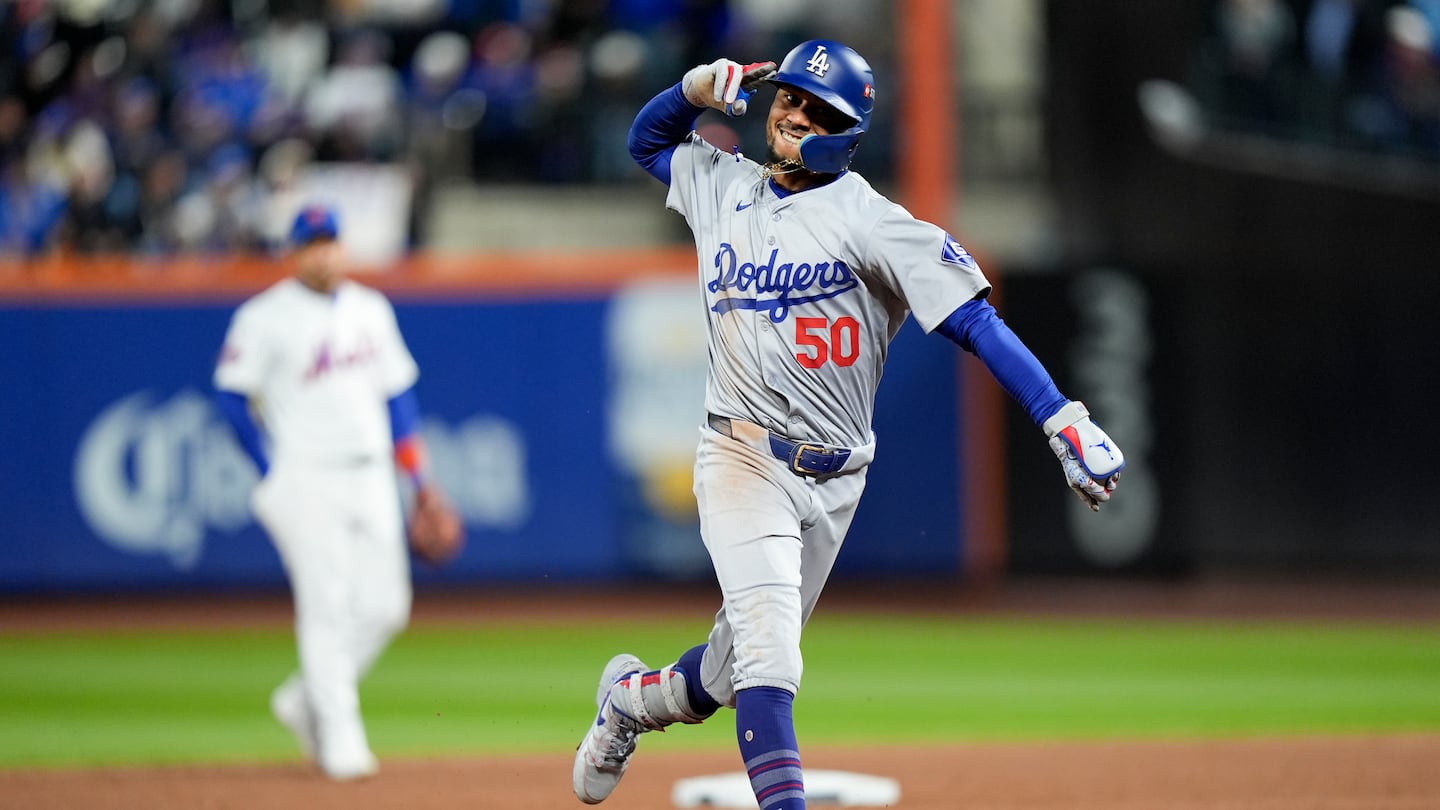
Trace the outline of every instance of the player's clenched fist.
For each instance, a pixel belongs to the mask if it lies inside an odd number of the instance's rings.
[[[743,65],[728,59],[721,58],[709,64],[697,66],[686,73],[682,81],[682,90],[686,98],[696,107],[708,107],[723,111],[732,116],[743,115],[747,110],[748,100],[760,83],[775,74],[777,68],[775,62],[762,62]]]
[[[1088,411],[1082,402],[1071,401],[1045,422],[1044,427],[1052,450],[1060,461],[1067,482],[1082,501],[1093,511],[1098,511],[1101,503],[1109,500],[1116,487],[1125,463],[1123,454],[1110,437],[1097,425],[1090,420]]]

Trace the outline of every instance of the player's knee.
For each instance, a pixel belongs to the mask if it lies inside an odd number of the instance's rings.
[[[704,688],[720,705],[731,709],[735,708],[736,693],[733,681],[728,679],[705,683]]]
[[[410,617],[409,604],[401,604],[394,607],[382,617],[381,623],[392,635],[402,632],[408,625]]]
[[[735,632],[737,653],[745,645],[753,645],[763,649],[799,648],[802,620],[802,604],[798,588],[776,586],[757,588],[730,598],[727,608],[727,615]]]
[[[732,682],[736,690],[761,686],[771,686],[797,692],[803,670],[803,661],[800,650],[801,620],[801,600],[797,589],[783,588],[759,588],[741,595],[726,607],[734,634],[735,663]]]
[[[734,707],[734,700],[738,699],[738,694],[746,690],[762,687],[776,688],[788,692],[792,695],[798,694],[800,682],[799,676],[792,677],[784,676],[771,676],[758,674],[738,675],[733,687],[735,695],[730,705]]]
[[[408,599],[393,598],[395,599],[379,599],[368,602],[360,617],[362,622],[377,632],[388,636],[402,632],[408,624],[410,616],[410,603]]]

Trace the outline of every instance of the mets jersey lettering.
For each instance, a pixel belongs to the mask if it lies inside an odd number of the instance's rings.
[[[353,282],[344,282],[331,297],[316,293],[292,278],[279,282],[241,305],[233,317],[215,374],[216,388],[248,395],[259,404],[261,420],[274,443],[276,464],[290,458],[329,460],[368,455],[384,459],[390,452],[391,440],[387,399],[414,385],[419,372],[399,332],[392,306],[380,293]]]
[[[335,370],[366,365],[377,360],[378,351],[368,335],[361,334],[357,345],[351,351],[337,352],[332,351],[331,342],[327,340],[321,343],[312,362],[304,374],[304,381],[311,382]]]

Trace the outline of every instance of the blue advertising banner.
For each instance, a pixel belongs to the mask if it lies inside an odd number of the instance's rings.
[[[397,319],[422,372],[417,389],[433,470],[466,522],[469,541],[462,556],[440,572],[417,567],[417,579],[455,583],[507,579],[608,579],[632,576],[709,576],[689,485],[698,425],[703,423],[704,342],[690,284],[665,281],[589,296],[536,300],[396,300]],[[257,476],[211,403],[211,373],[229,318],[236,303],[0,305],[1,434],[6,451],[0,467],[0,591],[19,591],[283,585],[285,578],[275,551],[250,516],[249,495]],[[860,573],[959,571],[954,346],[909,324],[896,340],[879,403],[880,457],[838,571]]]

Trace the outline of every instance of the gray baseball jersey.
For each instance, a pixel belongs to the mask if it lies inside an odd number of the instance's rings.
[[[706,395],[707,411],[752,422],[781,435],[849,447],[871,444],[873,403],[889,343],[910,311],[927,334],[967,300],[987,294],[991,286],[972,257],[941,228],[918,219],[874,190],[860,175],[849,171],[827,185],[779,197],[754,160],[718,150],[693,133],[673,151],[667,207],[683,215],[694,233],[709,327],[710,366]]]

